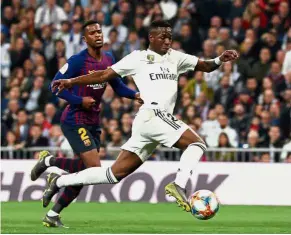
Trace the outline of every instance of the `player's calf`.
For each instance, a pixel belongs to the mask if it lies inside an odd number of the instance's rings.
[[[203,140],[192,130],[188,129],[183,134],[174,146],[184,150],[179,162],[176,176],[175,181],[169,184],[165,188],[165,193],[176,198],[177,203],[187,211],[190,211],[190,207],[186,195],[186,185],[200,159],[206,150],[206,146]]]

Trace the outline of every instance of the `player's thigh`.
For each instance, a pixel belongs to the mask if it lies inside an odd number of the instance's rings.
[[[117,179],[119,181],[129,175],[137,169],[143,164],[143,162],[137,154],[133,152],[126,150],[122,150],[119,155],[117,159],[113,164],[111,167],[111,169],[113,174]]]
[[[154,140],[165,146],[169,147],[173,147],[173,146],[181,137],[186,130],[190,128],[190,127],[183,122],[184,121],[179,120],[171,114],[166,112],[167,111],[154,110],[155,116],[156,117],[152,118],[148,126],[147,131],[148,129],[147,135]]]
[[[98,154],[99,143],[96,140],[96,136],[93,136],[92,134],[85,125],[75,126],[68,125],[66,124],[62,124],[61,127],[63,132],[65,136],[68,140],[72,148],[77,155],[83,160],[84,164],[88,167],[96,166],[100,166],[100,160]]]
[[[132,135],[128,141],[122,146],[121,147],[122,150],[125,150],[135,154],[137,156],[138,156],[141,161],[144,162],[150,157],[152,153],[155,149],[159,143],[155,141],[150,138],[148,138],[144,130],[140,129],[140,131],[138,131],[132,132]]]

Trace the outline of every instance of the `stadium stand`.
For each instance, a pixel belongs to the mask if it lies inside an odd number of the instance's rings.
[[[29,155],[23,154],[24,150],[34,147],[45,149],[52,147],[60,149],[55,152],[60,157],[73,157],[70,147],[59,127],[60,115],[66,105],[65,101],[59,99],[50,93],[48,87],[56,72],[65,64],[67,59],[84,48],[81,29],[83,22],[92,19],[100,21],[104,35],[104,51],[110,51],[118,60],[135,50],[146,49],[148,44],[147,27],[152,20],[163,19],[168,20],[173,26],[173,48],[191,54],[204,58],[213,58],[220,55],[225,49],[237,49],[241,55],[236,63],[225,63],[219,70],[206,74],[199,72],[180,75],[178,87],[178,99],[174,114],[186,122],[203,137],[210,148],[230,148],[234,151],[218,151],[212,154],[212,160],[221,161],[291,162],[291,0],[176,0],[135,0],[131,1],[123,0],[3,0],[1,7],[1,145],[1,158],[33,158],[38,156],[36,150]],[[113,159],[117,156],[114,148],[119,146],[130,137],[131,125],[139,104],[125,98],[120,98],[115,95],[112,89],[108,87],[103,98],[101,118],[103,127],[101,139],[104,146],[102,150],[103,159]],[[236,153],[242,150],[254,148],[277,149],[287,149],[284,153],[249,152],[245,154]],[[130,88],[135,88],[132,78],[124,80]],[[169,151],[165,150],[163,159],[173,160]],[[152,159],[160,159],[158,153],[154,153]]]

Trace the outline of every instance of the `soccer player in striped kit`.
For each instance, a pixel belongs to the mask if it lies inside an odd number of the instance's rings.
[[[68,104],[62,114],[61,121],[61,127],[64,134],[74,151],[80,158],[75,159],[57,158],[47,151],[41,151],[39,154],[39,160],[31,171],[31,178],[34,182],[49,166],[55,166],[68,172],[72,173],[80,171],[90,167],[101,167],[100,160],[98,156],[98,152],[100,145],[100,136],[101,132],[100,123],[100,110],[99,106],[101,102],[102,96],[107,86],[107,82],[98,83],[98,84],[75,86],[58,94],[58,97],[66,100]],[[83,38],[88,48],[71,57],[55,76],[54,81],[93,73],[99,70],[104,70],[115,63],[113,56],[109,53],[100,52],[103,45],[103,36],[101,26],[95,21],[89,21],[83,25]],[[48,212],[43,220],[43,225],[50,227],[63,227],[59,214],[66,207],[77,197],[83,186],[70,186],[65,188],[58,200],[50,211]],[[119,96],[137,100],[142,103],[142,101],[139,97],[139,93],[128,88],[118,77],[108,82]]]

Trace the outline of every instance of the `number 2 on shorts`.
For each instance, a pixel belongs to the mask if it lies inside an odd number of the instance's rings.
[[[80,135],[82,141],[89,139],[89,136],[87,134],[87,130],[86,129],[82,127],[83,128],[79,128],[78,130],[78,134]]]

